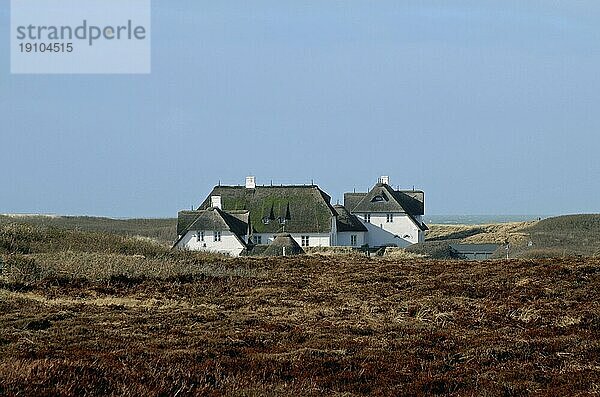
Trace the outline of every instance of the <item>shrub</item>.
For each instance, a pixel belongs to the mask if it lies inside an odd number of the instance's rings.
[[[211,254],[199,255],[192,253],[178,253],[160,258],[149,258],[139,255],[126,255],[115,253],[96,253],[72,252],[35,254],[36,262],[44,271],[47,275],[59,277],[63,280],[84,280],[95,282],[117,279],[173,279],[183,277],[213,277],[217,278],[240,277],[257,277],[262,276],[263,272],[242,264],[234,265],[228,264],[227,258]]]
[[[447,240],[445,241],[428,241],[421,243],[415,244],[410,246],[405,249],[406,252],[424,256],[434,259],[459,259],[453,252],[450,248],[450,244],[459,242],[461,240]]]
[[[38,265],[34,259],[20,254],[15,254],[9,256],[1,268],[1,274],[2,276],[8,284],[25,285],[31,285],[41,280],[44,276],[42,268]]]
[[[37,229],[29,225],[17,224],[13,223],[0,227],[0,253],[10,254],[13,253],[27,254],[32,252],[31,244],[33,240],[40,237]]]
[[[169,246],[147,238],[131,237],[99,232],[87,232],[75,230],[66,230],[53,227],[42,227],[14,223],[0,226],[0,253],[9,254],[26,254],[67,251],[117,253],[127,255],[141,255],[149,257],[158,257],[169,253]]]

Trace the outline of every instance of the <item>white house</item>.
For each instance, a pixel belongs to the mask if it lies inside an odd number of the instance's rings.
[[[248,230],[248,211],[223,212],[219,207],[212,207],[205,210],[193,211],[183,211],[179,213],[178,222],[178,233],[179,237],[174,246],[179,249],[197,251],[205,251],[226,254],[232,256],[239,256],[242,252],[248,248],[247,242]]]
[[[392,188],[387,177],[382,177],[370,192],[364,193],[345,193],[343,205],[331,206],[331,197],[315,185],[257,186],[254,177],[247,177],[245,186],[216,186],[196,211],[180,211],[178,218],[178,239],[174,247],[180,249],[212,251],[237,256],[244,252],[251,252],[255,245],[269,245],[278,233],[287,232],[301,247],[333,246],[376,247],[392,245],[402,247],[423,241],[427,227],[422,221],[424,210],[424,193],[420,191],[399,191]]]
[[[367,244],[367,235],[368,229],[361,221],[358,217],[352,214],[342,205],[335,205],[334,208],[337,213],[337,238],[333,245],[340,246],[346,246],[361,247]]]
[[[368,230],[366,237],[366,243],[370,246],[380,246],[395,245],[399,247],[403,247],[424,241],[427,227],[423,222],[424,208],[424,192],[415,190],[394,190],[389,184],[389,177],[383,176],[373,188],[367,193],[345,193],[344,198],[344,205],[348,211],[357,216]]]

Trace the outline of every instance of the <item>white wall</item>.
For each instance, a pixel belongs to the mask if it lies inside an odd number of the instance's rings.
[[[368,228],[367,241],[368,246],[380,246],[390,244],[395,244],[400,247],[403,247],[423,241],[424,235],[419,228],[406,214],[400,213],[393,213],[393,222],[387,222],[387,213],[371,213],[370,222],[364,221],[364,214],[357,214],[361,222]]]
[[[296,240],[299,245],[302,245],[301,236],[309,236],[309,247],[326,247],[331,246],[331,237],[329,233],[324,233],[320,234],[314,233],[299,233],[297,234],[291,234],[294,239]]]
[[[357,241],[355,247],[360,247],[365,244],[365,232],[338,232],[337,237],[337,241],[336,246],[351,246],[351,235],[357,235]]]
[[[418,241],[416,242],[424,242],[425,240],[425,238],[426,232],[418,228]],[[419,223],[423,224],[423,216],[421,215],[415,215],[414,217]]]
[[[233,233],[229,231],[221,231],[221,241],[214,241],[214,231],[204,231],[204,241],[198,241],[197,235],[198,236],[200,232],[194,231],[188,231],[186,234],[177,245],[177,248],[186,250],[215,252],[233,256],[239,256],[244,249],[243,245]]]
[[[302,244],[301,240],[301,236],[309,236],[309,247],[325,246],[323,247],[331,246],[331,237],[329,233],[290,233],[296,242],[300,245]],[[261,244],[271,244],[275,237],[275,233],[255,233],[254,236],[261,236]]]
[[[337,228],[337,218],[338,217],[335,216],[331,217],[331,224],[330,241],[330,245],[333,246],[337,246],[338,244],[338,240],[337,242],[338,237]]]

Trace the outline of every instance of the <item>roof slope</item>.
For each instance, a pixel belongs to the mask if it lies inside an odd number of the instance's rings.
[[[403,207],[409,213],[413,215],[424,215],[424,192],[420,191],[395,191],[392,189],[394,196],[398,202],[400,202]]]
[[[177,235],[180,236],[184,234],[188,229],[191,224],[197,219],[200,214],[200,211],[181,211],[178,213],[177,226]]]
[[[366,193],[359,193],[353,192],[355,193],[345,193],[344,196],[344,207],[348,209],[352,213],[360,201],[368,194]]]
[[[283,256],[283,251],[284,247],[286,256],[291,255],[297,255],[304,254],[303,250],[300,246],[293,238],[289,233],[279,233],[276,237],[272,243],[268,247],[261,255],[264,256]]]
[[[360,221],[357,216],[350,213],[344,206],[340,205],[334,205],[334,208],[338,214],[336,227],[338,232],[367,232],[368,230]]]
[[[198,209],[207,209],[211,203],[210,196],[221,196],[222,207],[223,211],[245,210],[250,212],[250,222],[255,233],[276,233],[282,230],[282,221],[285,220],[285,232],[329,233],[331,229],[331,218],[337,214],[330,203],[330,197],[315,185],[306,186],[257,186],[251,190],[243,186],[216,186]]]
[[[239,236],[247,235],[248,224],[235,216],[227,213],[217,208],[210,208],[206,210],[192,211],[183,211],[179,212],[177,229],[178,235],[184,235],[187,231],[192,230],[223,231],[230,231]],[[241,216],[244,214],[237,214],[236,215]]]
[[[424,194],[420,191],[397,191],[386,184],[377,183],[368,193],[363,195],[361,200],[357,203],[351,211],[354,213],[359,212],[403,212],[412,215],[424,215],[424,203],[418,199],[423,198]],[[353,202],[359,198],[358,194],[353,193],[352,196],[344,196]]]

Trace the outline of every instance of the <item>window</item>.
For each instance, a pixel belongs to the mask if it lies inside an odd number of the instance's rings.
[[[254,237],[254,243],[257,244],[262,244],[262,236],[256,235]]]
[[[263,224],[269,224],[270,220],[268,217],[263,217],[262,220]]]
[[[309,236],[301,236],[301,246],[306,247],[310,246],[309,245]]]
[[[393,223],[393,214],[387,214],[386,217],[386,222],[389,223]]]
[[[384,192],[380,192],[382,193],[379,195],[374,196],[371,200],[371,202],[375,203],[382,202],[386,201],[385,202],[389,201],[387,197]]]
[[[220,242],[221,240],[221,232],[219,231],[215,231],[214,234],[214,241],[216,242]]]
[[[357,235],[352,235],[351,234],[350,239],[351,246],[356,246],[357,244]]]
[[[369,214],[364,214],[364,219],[366,222],[370,222],[371,220],[371,215]]]
[[[199,231],[201,232],[197,232],[197,241],[202,241],[203,243],[204,239],[204,231]]]

